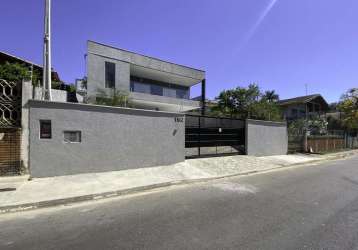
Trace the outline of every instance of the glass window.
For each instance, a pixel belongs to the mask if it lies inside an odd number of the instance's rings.
[[[189,88],[183,86],[179,86],[174,84],[148,79],[138,77],[134,76],[131,76],[130,91],[134,92],[147,93],[147,94],[163,96],[175,98],[185,99],[189,99]]]
[[[80,143],[81,141],[81,131],[64,131],[64,141],[68,143]]]
[[[176,97],[179,98],[183,99],[187,99],[189,98],[188,94],[188,90],[182,89],[177,89],[176,92]]]
[[[151,90],[150,85],[147,84],[134,81],[131,81],[131,88],[130,88],[132,92],[146,93],[150,94],[151,92]]]
[[[49,120],[40,120],[40,139],[50,139],[52,138],[52,134],[51,121]]]
[[[167,87],[163,88],[163,94],[164,96],[176,98],[176,89],[170,88],[165,88]]]
[[[105,62],[105,88],[114,88],[115,86],[115,64],[110,62]]]
[[[152,96],[153,95],[158,95],[163,96],[163,87],[159,85],[151,84],[150,87]]]

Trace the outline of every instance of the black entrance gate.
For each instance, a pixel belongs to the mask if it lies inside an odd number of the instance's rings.
[[[238,119],[215,117],[190,115],[186,115],[185,120],[185,137],[186,157],[188,158],[204,156],[210,156],[230,154],[243,154],[245,151],[245,121]]]

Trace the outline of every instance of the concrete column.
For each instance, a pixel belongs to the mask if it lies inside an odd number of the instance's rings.
[[[21,156],[20,154],[21,160],[21,169],[27,173],[29,172],[29,117],[28,100],[32,99],[32,85],[31,81],[23,81],[22,84],[22,89],[21,110],[21,147]]]

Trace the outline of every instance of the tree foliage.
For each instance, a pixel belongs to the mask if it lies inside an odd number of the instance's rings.
[[[270,91],[265,91],[263,95],[262,94],[262,98],[268,101],[269,102],[277,102],[279,100],[279,96],[280,95],[276,94],[275,90],[268,90]]]
[[[326,119],[325,118],[316,116],[306,120],[306,119],[302,118],[302,119],[295,120],[289,123],[288,128],[289,134],[293,135],[298,134],[302,134],[302,135],[307,132],[308,135],[322,135],[327,134],[328,130],[328,123]]]
[[[223,115],[244,119],[248,118],[264,120],[282,120],[282,116],[281,111],[277,103],[279,96],[273,91],[267,91],[263,93],[260,90],[259,86],[255,84],[251,84],[246,88],[242,87],[238,87],[234,89],[222,91],[216,99],[218,104],[212,108],[212,112],[219,113]]]
[[[0,78],[9,81],[14,82],[18,82],[24,80],[30,80],[31,78],[31,73],[27,67],[21,64],[17,63],[11,63],[7,62],[4,64],[0,65]]]
[[[6,63],[1,65],[0,66],[0,79],[2,79],[13,82],[20,82],[23,80],[31,80],[32,77],[32,84],[36,87],[39,83],[40,77],[40,73],[37,69],[33,69],[32,75],[30,69],[25,64],[4,62]]]
[[[338,108],[340,111],[344,113],[343,118],[343,122],[347,129],[356,130],[358,129],[358,88],[354,88],[349,90],[343,95],[342,95]]]

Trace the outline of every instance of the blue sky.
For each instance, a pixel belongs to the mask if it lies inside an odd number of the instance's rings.
[[[337,101],[342,93],[349,88],[358,87],[358,33],[357,29],[358,17],[358,1],[353,0],[177,0],[53,0],[53,65],[64,81],[71,82],[85,74],[84,55],[86,51],[86,41],[89,39],[182,64],[206,70],[208,96],[214,98],[221,90],[256,83],[263,89],[275,89],[283,99],[305,94],[305,84],[308,84],[308,93],[320,93],[330,102]],[[43,0],[4,0],[1,4],[0,27],[1,31],[0,50],[14,54],[41,64],[42,60],[43,18]]]

